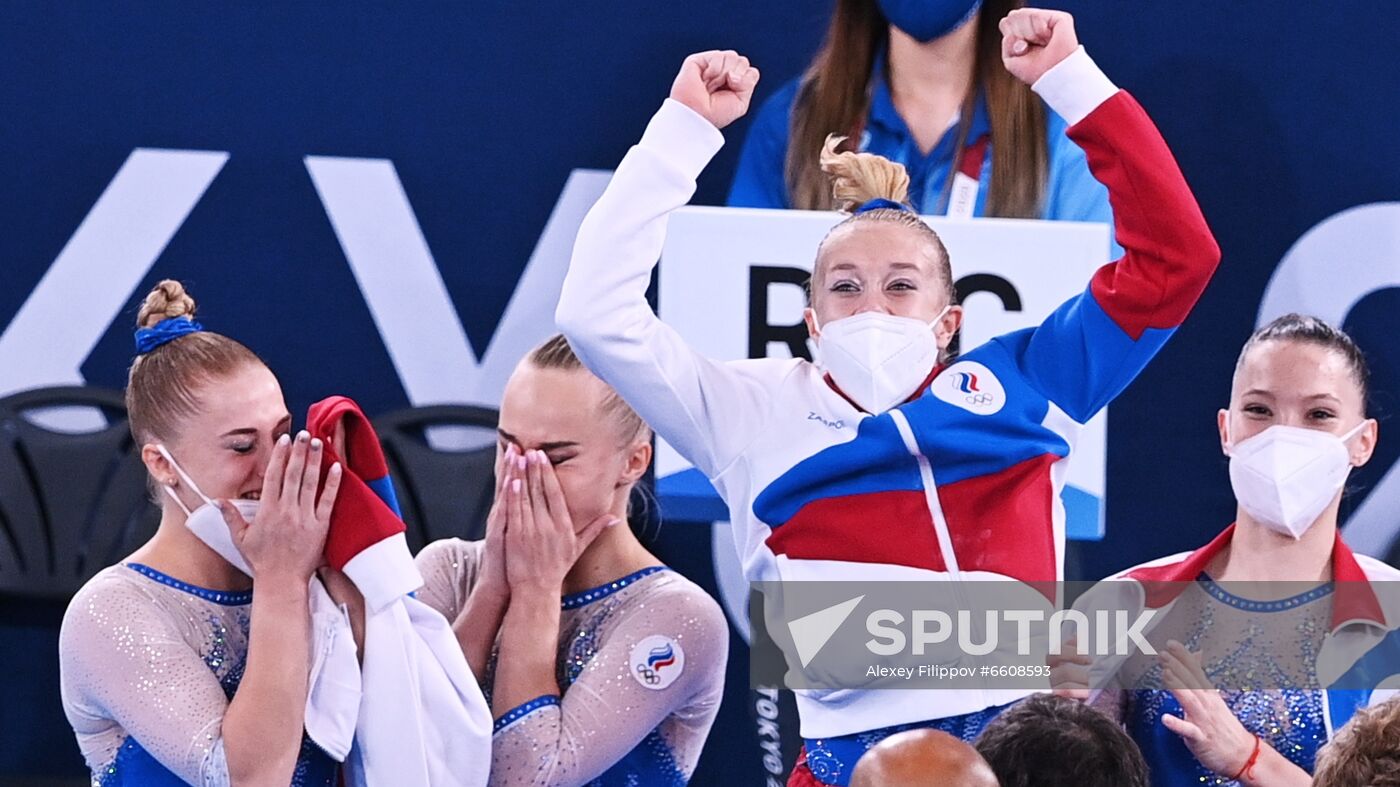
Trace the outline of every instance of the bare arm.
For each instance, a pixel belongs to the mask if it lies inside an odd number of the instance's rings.
[[[1306,787],[1313,782],[1310,775],[1246,729],[1226,704],[1205,674],[1197,654],[1188,651],[1180,643],[1173,641],[1158,655],[1163,665],[1163,683],[1182,706],[1183,716],[1164,714],[1161,721],[1166,728],[1180,736],[1186,746],[1203,766],[1223,777],[1236,780],[1247,787]]]
[[[563,579],[580,554],[604,528],[619,521],[607,514],[576,531],[551,465],[542,452],[531,451],[516,460],[505,483],[507,576],[511,591],[510,602],[502,623],[500,650],[492,692],[493,712],[498,717],[532,699],[559,693],[555,672]]]
[[[231,784],[266,784],[290,781],[300,749],[303,713],[307,692],[310,627],[307,585],[292,578],[285,581],[258,579],[254,596],[246,671],[223,719],[223,734]]]
[[[543,589],[513,593],[502,624],[500,646],[502,657],[497,664],[492,699],[492,715],[499,719],[508,711],[539,697],[560,694],[555,678],[555,664],[558,645],[561,595],[557,587],[552,594]]]
[[[472,671],[480,679],[486,675],[492,650],[498,634],[502,628],[511,596],[508,591],[495,588],[479,587],[474,589],[452,625],[454,633]],[[557,620],[554,628],[557,633]]]
[[[453,621],[453,629],[474,674],[480,679],[486,675],[491,653],[503,624],[511,596],[510,588],[507,581],[505,544],[507,523],[506,502],[503,493],[508,467],[513,467],[521,457],[515,445],[510,443],[500,455],[495,466],[495,494],[492,507],[488,515],[484,548],[482,553],[479,580],[474,584],[460,613]]]
[[[279,440],[266,473],[256,526],[249,526],[231,504],[220,502],[235,543],[256,575],[246,671],[223,719],[223,740],[231,784],[278,784],[290,781],[301,746],[304,708],[307,699],[310,637],[309,584],[321,560],[329,519],[342,474],[338,463],[329,472],[325,489],[317,502],[321,444],[302,431],[295,441]]]

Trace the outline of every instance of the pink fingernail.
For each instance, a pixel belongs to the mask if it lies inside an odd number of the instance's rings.
[[[511,483],[512,491],[517,494],[520,493],[522,484],[520,479],[513,479]]]

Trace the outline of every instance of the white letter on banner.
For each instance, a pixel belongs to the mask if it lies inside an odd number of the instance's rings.
[[[147,149],[138,148],[130,154],[0,337],[0,395],[33,387],[85,383],[80,368],[226,162],[227,152]],[[67,424],[76,428],[102,425]]]
[[[305,164],[411,403],[428,404],[460,401],[473,387],[478,363],[394,167],[390,160],[307,156]]]
[[[1352,207],[1331,216],[1305,232],[1286,253],[1271,278],[1262,297],[1256,326],[1291,312],[1314,315],[1340,328],[1356,304],[1372,293],[1400,285],[1400,202],[1383,202]],[[1400,534],[1400,520],[1393,513],[1400,504],[1400,463],[1396,461],[1348,518],[1342,530],[1348,545],[1358,553],[1383,556]]]
[[[415,405],[466,401],[495,407],[514,365],[530,349],[555,332],[553,315],[578,226],[609,180],[612,173],[577,169],[571,174],[500,321],[494,337],[480,362],[462,326],[393,164],[389,160],[310,156],[304,162],[410,401]]]

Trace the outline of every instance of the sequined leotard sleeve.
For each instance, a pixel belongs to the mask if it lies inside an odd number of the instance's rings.
[[[221,722],[230,701],[224,683],[236,684],[246,646],[247,599],[234,598],[232,603],[195,597],[138,576],[132,569],[118,565],[96,576],[74,598],[65,617],[60,638],[63,705],[94,776],[94,784],[134,784],[122,763],[141,770],[148,754],[174,775],[192,785],[227,785],[229,780],[221,735]]]
[[[697,586],[673,572],[658,568],[645,570],[603,587],[564,597],[558,675],[562,696],[544,695],[509,711],[496,720],[490,784],[506,786],[556,787],[590,784],[684,785],[696,763],[721,697],[728,642],[727,624],[717,604]],[[479,544],[450,541],[429,546],[418,559],[427,584],[419,597],[450,617],[460,608],[469,590]]]

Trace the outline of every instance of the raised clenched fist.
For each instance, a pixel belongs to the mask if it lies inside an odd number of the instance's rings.
[[[703,116],[718,128],[722,129],[747,112],[754,89],[759,79],[759,71],[750,65],[748,59],[733,51],[716,51],[693,54],[686,58],[672,86],[670,97]]]
[[[1002,35],[1002,57],[1004,65],[1011,74],[1028,85],[1033,84],[1051,68],[1073,53],[1079,46],[1071,15],[1065,12],[1030,8],[1012,10],[998,25]]]

